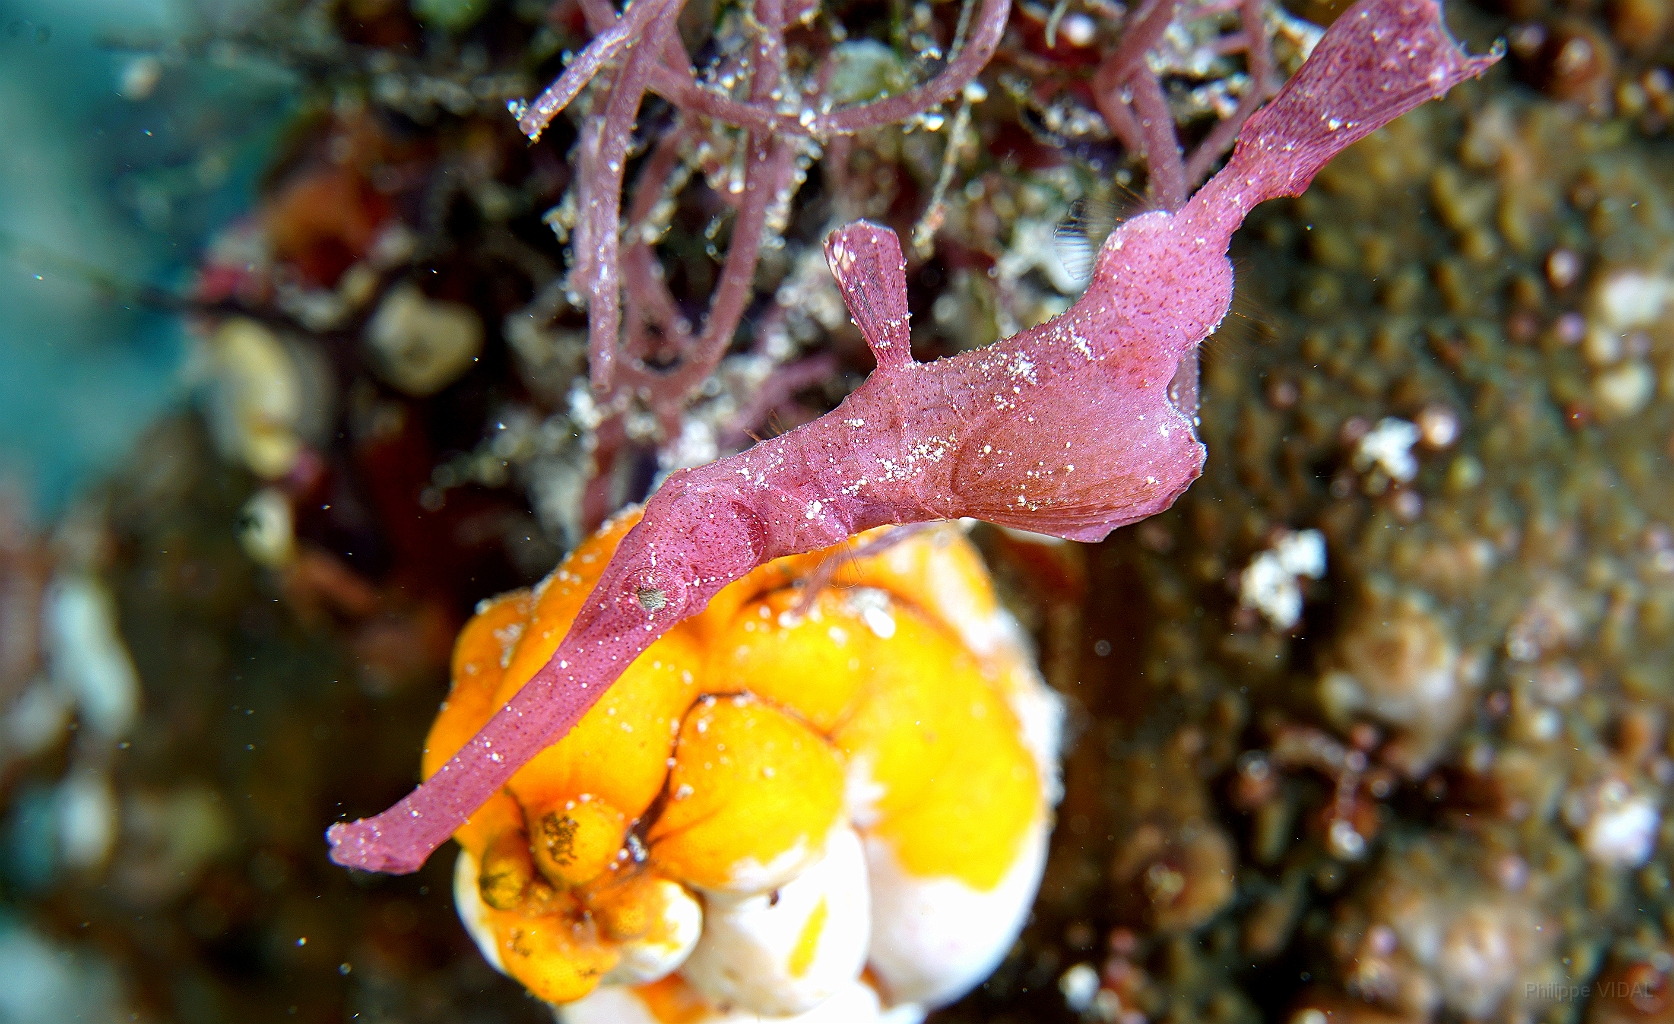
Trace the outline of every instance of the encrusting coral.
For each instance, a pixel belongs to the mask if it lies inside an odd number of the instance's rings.
[[[1019,932],[1039,881],[1057,786],[1058,704],[1034,670],[1014,620],[997,605],[980,557],[951,523],[851,558],[841,549],[773,561],[721,591],[705,610],[662,635],[569,734],[531,760],[457,832],[456,900],[486,958],[577,1021],[653,1018],[669,999],[772,1016],[860,1006],[935,1006],[954,1000],[988,974]],[[457,642],[452,691],[429,736],[423,770],[431,776],[547,661],[637,514],[628,512],[583,544],[540,586],[484,602]],[[841,560],[830,586],[820,587],[827,559]]]

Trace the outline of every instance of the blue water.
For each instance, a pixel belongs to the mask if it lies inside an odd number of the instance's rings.
[[[117,465],[147,421],[183,397],[182,365],[191,345],[178,316],[135,302],[129,288],[140,283],[181,291],[209,233],[248,206],[252,180],[295,93],[295,81],[263,60],[239,60],[208,42],[213,35],[196,5],[152,0],[62,0],[22,3],[0,2],[0,462],[0,477],[33,497],[37,517],[48,518],[93,477]],[[216,26],[227,27],[227,5],[214,5]],[[156,84],[148,90],[131,87],[149,78]]]

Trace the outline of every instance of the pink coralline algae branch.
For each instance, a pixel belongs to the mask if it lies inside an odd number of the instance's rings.
[[[676,465],[688,456],[678,449],[687,405],[712,378],[749,308],[764,241],[777,234],[820,141],[889,126],[923,114],[961,93],[993,56],[1005,29],[1011,0],[982,0],[971,25],[960,27],[949,62],[930,80],[901,94],[838,108],[829,93],[835,50],[801,74],[793,73],[785,35],[818,11],[814,0],[753,0],[745,26],[750,43],[718,59],[700,79],[675,29],[684,0],[633,0],[618,18],[609,0],[579,0],[593,40],[534,102],[519,110],[519,128],[534,142],[591,82],[593,90],[576,145],[575,208],[571,252],[577,254],[569,277],[535,304],[534,315],[549,320],[565,294],[586,296],[589,379],[603,418],[593,435],[595,475],[588,484],[583,516],[593,522],[609,511],[610,470],[629,441],[628,416],[636,403],[651,413],[665,445],[665,462]],[[733,209],[730,237],[704,319],[694,327],[670,291],[653,248],[658,219],[694,158],[718,171],[717,144],[737,147],[740,169],[716,196]],[[641,162],[623,218],[625,175],[637,117],[647,93],[658,93],[674,108],[674,119]],[[830,358],[815,356],[774,370],[762,392],[784,392],[798,381],[823,377]],[[766,404],[743,409],[735,433],[748,434],[773,407]]]
[[[1188,157],[1182,152],[1163,86],[1146,59],[1176,17],[1177,0],[1152,0],[1134,10],[1119,45],[1101,63],[1092,83],[1097,108],[1111,131],[1129,152],[1145,155],[1153,201],[1160,209],[1177,210],[1183,205],[1190,190],[1200,184],[1232,144],[1241,127],[1265,98],[1274,76],[1274,63],[1265,27],[1264,0],[1220,0],[1198,14],[1210,13],[1222,3],[1236,7],[1239,17],[1239,42],[1245,54],[1249,81],[1234,111],[1210,130]]]
[[[594,39],[521,115],[518,127],[534,141],[594,78],[601,80],[592,108],[583,123],[577,158],[577,217],[572,251],[584,254],[569,283],[588,296],[589,373],[595,392],[607,400],[628,393],[642,395],[668,434],[676,434],[683,402],[717,366],[746,311],[764,234],[775,212],[786,207],[798,181],[797,153],[811,142],[885,127],[916,117],[958,95],[992,57],[1004,32],[1011,0],[982,0],[967,40],[935,78],[902,94],[835,109],[824,87],[832,69],[828,63],[803,80],[793,79],[787,68],[786,30],[816,11],[810,0],[755,0],[750,12],[754,46],[725,59],[712,77],[731,83],[748,82],[744,99],[700,82],[675,29],[683,0],[634,0],[618,19],[607,0],[581,0]],[[663,194],[683,143],[699,117],[745,130],[743,180],[737,194],[726,197],[737,207],[731,241],[704,324],[696,334],[677,312],[648,244],[637,229]],[[678,111],[678,123],[663,138],[639,174],[626,240],[619,237],[624,173],[638,109],[647,92],[657,92]],[[652,369],[649,357],[667,352],[679,356],[673,369]],[[623,324],[624,293],[630,316]]]
[[[923,365],[910,357],[904,261],[894,233],[866,222],[851,223],[828,238],[826,254],[852,316],[877,358],[877,371],[832,413],[734,456],[672,475],[650,501],[552,658],[456,756],[411,794],[377,817],[331,826],[332,858],[342,865],[392,873],[412,872],[527,760],[566,733],[635,658],[674,624],[702,609],[719,590],[770,559],[829,546],[871,527],[969,517],[1086,542],[1169,507],[1199,474],[1206,451],[1195,435],[1193,403],[1170,385],[1230,308],[1234,272],[1226,255],[1231,235],[1255,204],[1301,191],[1333,155],[1394,118],[1488,68],[1498,56],[1471,58],[1448,35],[1434,0],[1361,0],[1334,23],[1298,74],[1241,128],[1231,161],[1177,211],[1157,210],[1128,220],[1105,242],[1085,295],[1060,317],[981,350]]]

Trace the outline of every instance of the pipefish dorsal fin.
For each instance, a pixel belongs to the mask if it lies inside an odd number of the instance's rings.
[[[855,221],[832,232],[824,245],[829,265],[852,317],[876,359],[879,372],[885,373],[912,365],[905,262],[897,235],[890,229],[864,221]]]

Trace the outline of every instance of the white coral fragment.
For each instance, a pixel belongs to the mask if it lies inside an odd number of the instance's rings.
[[[1417,476],[1418,464],[1411,450],[1420,439],[1422,433],[1416,424],[1394,417],[1386,417],[1358,441],[1353,458],[1354,468],[1363,473],[1378,471],[1396,483],[1408,483]]]
[[[1645,794],[1636,792],[1621,778],[1610,777],[1584,790],[1572,792],[1566,800],[1565,817],[1577,833],[1583,852],[1590,861],[1608,867],[1639,867],[1649,859],[1655,847],[1660,823],[1660,813],[1655,801]]]
[[[1320,579],[1326,570],[1326,547],[1321,531],[1310,529],[1283,534],[1271,548],[1258,554],[1240,578],[1240,603],[1244,607],[1259,611],[1276,629],[1291,629],[1300,621],[1303,600],[1300,585],[1300,578]]]
[[[1628,332],[1655,324],[1674,306],[1674,277],[1652,274],[1639,270],[1617,270],[1601,278],[1590,290],[1584,352],[1590,362],[1601,367],[1614,363],[1624,355],[1623,341]]]

